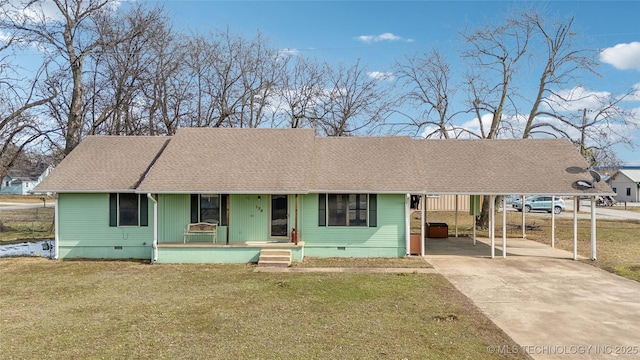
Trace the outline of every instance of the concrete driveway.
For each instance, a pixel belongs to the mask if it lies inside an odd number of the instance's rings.
[[[507,241],[507,259],[499,257],[491,259],[486,239],[474,246],[469,238],[452,238],[444,240],[427,239],[427,261],[479,307],[488,317],[520,345],[518,349],[508,348],[501,344],[488,344],[487,352],[526,352],[536,359],[640,359],[640,283],[615,275],[578,261],[569,260],[573,254],[528,240],[515,239]],[[501,256],[501,251],[496,250],[496,256]]]

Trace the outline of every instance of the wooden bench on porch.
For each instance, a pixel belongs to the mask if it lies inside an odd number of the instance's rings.
[[[213,243],[217,242],[217,224],[203,223],[192,223],[188,224],[183,237],[183,242],[186,243],[188,239],[193,236],[197,236],[199,237],[206,236],[210,236]]]

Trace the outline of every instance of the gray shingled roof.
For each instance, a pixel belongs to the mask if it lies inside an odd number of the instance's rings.
[[[612,194],[611,189],[602,181],[592,189],[582,190],[575,187],[577,181],[591,181],[586,162],[567,140],[420,140],[403,137],[316,137],[313,129],[248,129],[182,128],[174,135],[136,191],[159,193],[281,193],[338,192],[465,194],[505,195],[510,194],[553,194],[560,195],[593,194]],[[117,191],[133,189],[161,149],[167,138],[147,137],[104,137],[92,136],[83,141],[35,190],[40,191]]]
[[[414,140],[407,137],[333,137],[323,138],[317,137],[315,143],[314,170],[311,191],[316,192],[393,192],[398,193],[415,192],[422,193],[426,188],[426,179],[420,177],[418,157],[410,146]]]
[[[426,179],[426,192],[437,194],[493,194],[500,195],[519,194],[523,195],[544,194],[564,195],[598,193],[611,193],[611,189],[604,182],[596,183],[594,189],[582,190],[574,188],[577,181],[585,181],[593,182],[592,177],[588,170],[588,164],[580,155],[569,141],[562,139],[508,139],[502,140],[414,140],[414,151],[420,158],[422,178]]]
[[[169,137],[131,136],[88,136],[35,188],[34,192],[132,192]]]
[[[240,129],[218,128],[184,128],[179,129],[155,165],[147,178],[141,183],[139,190],[145,192],[169,192],[258,193],[303,193],[308,191],[309,179],[311,171],[315,131],[311,129]]]

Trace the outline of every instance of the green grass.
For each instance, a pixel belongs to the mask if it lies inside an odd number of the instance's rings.
[[[336,273],[286,274],[256,273],[251,265],[151,265],[134,262],[112,261],[49,261],[42,258],[0,259],[0,307],[2,311],[0,331],[0,348],[5,356],[16,358],[90,359],[95,358],[205,358],[228,359],[260,358],[265,359],[347,359],[351,358],[400,359],[467,359],[526,358],[523,354],[503,357],[487,352],[487,345],[515,345],[505,334],[483,315],[475,306],[440,275]]]

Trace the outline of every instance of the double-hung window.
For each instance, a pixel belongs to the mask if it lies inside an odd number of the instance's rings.
[[[377,196],[374,194],[319,194],[318,215],[318,220],[319,226],[346,226],[373,227],[377,226]]]
[[[228,199],[228,195],[224,194],[191,194],[191,214],[190,218],[192,223],[204,222],[223,226],[227,225],[226,215]]]
[[[148,226],[148,200],[145,194],[123,193],[111,193],[109,196],[109,227],[124,226]]]

